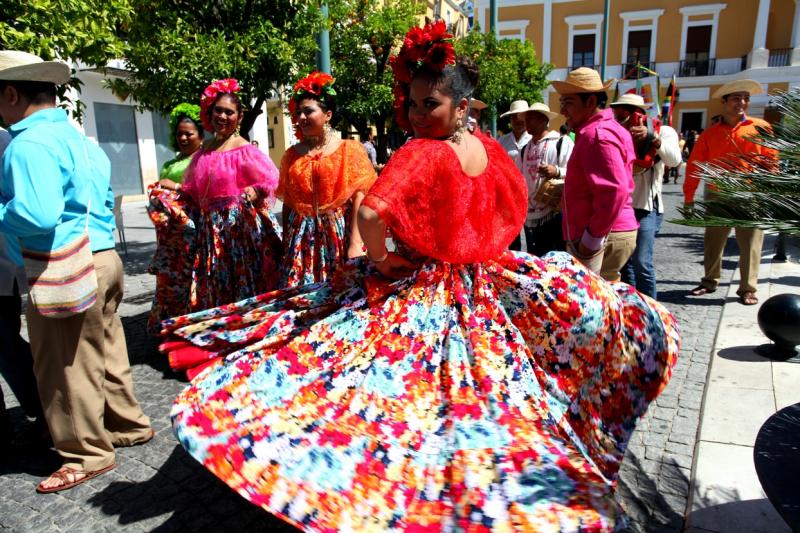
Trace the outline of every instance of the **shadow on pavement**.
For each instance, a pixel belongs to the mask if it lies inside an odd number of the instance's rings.
[[[617,488],[617,501],[620,502],[627,516],[628,523],[619,530],[628,533],[668,531],[674,532],[683,528],[684,516],[675,510],[676,506],[682,510],[685,506],[685,500],[670,503],[669,498],[682,499],[687,492],[689,481],[674,462],[666,462],[661,464],[659,477],[661,481],[658,483],[654,478],[655,474],[650,474],[646,472],[638,457],[631,453],[625,455],[624,469],[619,478]],[[635,475],[638,486],[627,482],[626,478],[630,479]]]
[[[189,531],[212,530],[223,524],[226,531],[258,530],[280,533],[296,532],[295,528],[246,501],[216,478],[193,459],[179,446],[175,446],[153,477],[138,482],[126,480],[113,481],[88,499],[89,504],[100,509],[105,515],[117,516],[117,522],[121,527],[137,523],[149,531]],[[134,460],[119,464],[120,473],[126,477],[136,475],[135,472],[125,472],[125,465],[135,470]]]
[[[127,254],[122,251],[120,246],[116,246],[123,264],[126,276],[145,274],[154,254],[155,247],[153,242],[128,242],[127,247],[128,252]]]

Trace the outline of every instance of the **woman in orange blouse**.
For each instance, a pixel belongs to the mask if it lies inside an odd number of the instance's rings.
[[[289,149],[281,161],[280,182],[277,194],[283,201],[284,257],[281,272],[280,287],[291,287],[325,280],[347,259],[363,255],[363,244],[355,221],[355,217],[365,193],[377,177],[363,147],[356,140],[343,140],[333,134],[329,124],[335,109],[333,79],[326,74],[315,72],[295,84],[290,106],[290,111],[300,142]]]

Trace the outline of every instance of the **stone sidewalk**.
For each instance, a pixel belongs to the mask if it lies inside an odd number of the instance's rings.
[[[140,200],[124,205],[125,231],[128,242],[128,254],[120,252],[126,269],[125,298],[120,310],[125,327],[137,395],[157,432],[155,440],[144,446],[119,450],[117,469],[72,490],[44,497],[34,492],[35,483],[60,465],[53,451],[19,450],[16,455],[4,458],[0,468],[0,529],[15,531],[141,531],[163,531],[234,530],[254,528],[276,531],[292,530],[246,502],[214,478],[184,452],[172,434],[168,416],[172,400],[185,383],[171,371],[144,329],[153,289],[153,279],[145,271],[154,249],[154,233]],[[660,298],[677,317],[682,331],[682,348],[672,381],[641,421],[633,437],[620,474],[617,497],[630,518],[630,531],[679,531],[683,530],[703,394],[720,316],[726,304],[725,290],[699,298],[684,297],[702,276],[702,231],[665,222],[655,249]],[[681,200],[680,185],[665,185],[666,221],[677,216],[675,205]],[[723,279],[729,279],[736,262],[732,247],[726,251]],[[12,407],[12,416],[20,426],[26,423],[20,409]],[[16,406],[14,398],[7,392],[7,404]]]

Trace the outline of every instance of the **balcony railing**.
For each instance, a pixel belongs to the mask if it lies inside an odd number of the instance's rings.
[[[627,77],[630,73],[630,78],[636,79],[649,76],[650,75],[646,73],[641,70],[638,71],[634,70],[637,65],[638,64],[647,69],[652,71],[656,71],[656,62],[633,62],[629,62],[623,66],[622,64],[623,70],[622,75]]]
[[[770,49],[769,52],[768,67],[780,67],[789,66],[791,57],[792,49],[790,48],[786,48],[782,49]]]
[[[692,77],[714,75],[715,67],[715,60],[714,58],[706,60],[681,60],[679,67],[679,77]]]

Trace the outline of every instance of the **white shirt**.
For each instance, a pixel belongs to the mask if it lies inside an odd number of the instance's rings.
[[[540,140],[530,142],[521,153],[518,166],[525,179],[528,190],[528,211],[525,224],[529,226],[536,226],[538,221],[543,221],[549,219],[553,209],[534,200],[535,193],[545,180],[539,173],[539,166],[543,164],[557,166],[563,179],[566,175],[566,167],[574,146],[572,139],[568,136],[564,136],[559,150],[558,143],[560,138],[559,133],[551,130],[546,133]]]
[[[519,168],[519,154],[523,147],[529,142],[532,137],[527,131],[517,140],[513,131],[499,137],[497,140],[499,143],[512,159]]]
[[[638,173],[634,172],[633,176],[635,187],[632,197],[632,208],[653,211],[655,198],[658,200],[658,213],[663,213],[662,186],[665,167],[677,167],[682,160],[678,134],[674,129],[665,125],[661,125],[659,133],[661,144],[656,153],[661,159],[654,166]]]
[[[23,268],[15,264],[10,258],[7,251],[6,235],[0,231],[0,296],[9,296],[13,295],[13,291],[14,281],[17,281],[20,293],[27,292],[27,279]],[[7,145],[11,142],[11,135],[5,130],[0,127],[0,161]],[[0,172],[2,172],[2,167],[0,164]]]

